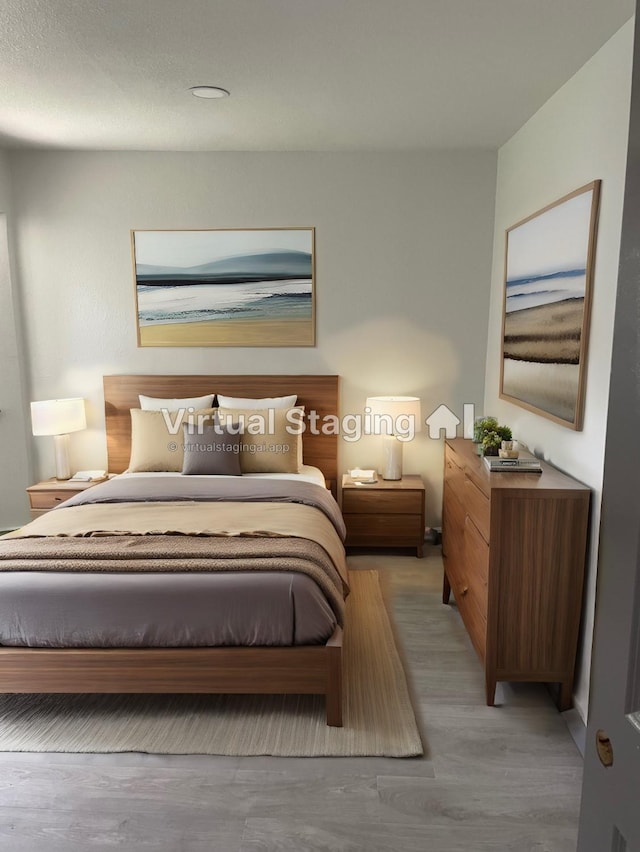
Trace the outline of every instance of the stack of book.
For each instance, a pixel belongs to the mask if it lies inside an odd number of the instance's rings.
[[[508,471],[521,473],[525,472],[540,473],[542,472],[540,461],[530,458],[521,459],[505,458],[485,456],[484,461],[490,472],[506,472]]]

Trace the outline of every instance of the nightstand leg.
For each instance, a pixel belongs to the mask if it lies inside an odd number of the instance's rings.
[[[442,596],[443,604],[449,604],[451,591],[451,587],[445,570],[443,573],[443,589]]]

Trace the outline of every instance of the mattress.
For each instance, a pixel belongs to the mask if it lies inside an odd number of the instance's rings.
[[[0,645],[30,647],[191,647],[232,645],[253,646],[282,646],[326,643],[340,620],[322,588],[308,575],[289,570],[235,571],[137,571],[35,570],[32,563],[29,570],[0,570]],[[74,498],[21,530],[23,534],[54,518],[64,519],[79,498]],[[190,487],[197,491],[209,486],[194,480],[221,480],[227,477],[183,477],[176,473],[175,489]],[[277,477],[325,484],[321,473],[314,468],[300,476],[290,474]],[[124,474],[116,479],[137,481],[135,486],[154,478],[155,474]],[[101,485],[84,492],[86,500],[93,491],[97,503]],[[311,490],[316,489],[325,502],[327,490],[311,484]],[[285,482],[277,484],[280,491],[298,488]],[[165,490],[173,475],[162,474]],[[104,551],[111,543],[104,539],[97,541]],[[110,485],[105,484],[106,502],[110,502]],[[237,511],[246,512],[246,502]],[[203,547],[200,535],[195,543]],[[230,543],[219,541],[218,548]],[[84,545],[86,537],[75,543]],[[264,474],[259,478],[275,478]]]

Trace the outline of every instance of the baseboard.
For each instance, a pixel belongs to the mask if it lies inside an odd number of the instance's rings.
[[[578,712],[574,707],[560,714],[564,720],[580,754],[584,759],[586,747],[586,735],[587,731],[586,726]]]

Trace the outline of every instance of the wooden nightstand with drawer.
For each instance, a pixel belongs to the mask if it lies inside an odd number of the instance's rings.
[[[100,480],[84,481],[60,480],[53,478],[34,484],[26,489],[30,504],[31,514],[32,519],[46,513],[68,499],[87,489],[105,481],[104,479]]]
[[[346,473],[342,481],[342,510],[347,529],[346,546],[397,547],[415,548],[417,557],[423,557],[425,519],[425,487],[420,475],[406,475],[399,481],[379,480],[374,484],[356,485]]]

